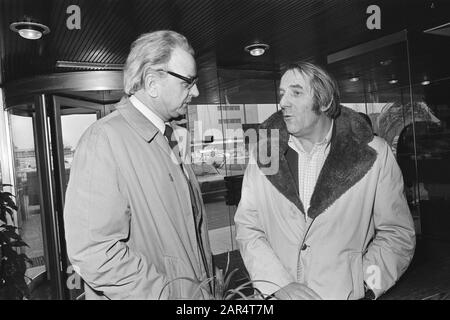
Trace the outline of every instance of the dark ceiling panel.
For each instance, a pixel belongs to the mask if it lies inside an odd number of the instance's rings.
[[[139,34],[159,29],[173,29],[186,35],[196,50],[201,93],[199,100],[210,101],[220,101],[218,74],[223,71],[234,72],[235,79],[252,78],[252,71],[260,71],[259,76],[278,78],[280,67],[289,62],[308,59],[326,65],[326,55],[406,29],[416,35],[426,29],[449,21],[450,1],[444,0],[239,0],[18,0],[0,0],[0,42],[1,68],[3,83],[35,75],[69,71],[55,66],[57,60],[120,64],[124,64],[131,43]],[[361,83],[349,84],[344,81],[350,73],[360,73],[369,79],[372,87],[379,88],[384,86],[387,70],[378,68],[373,60],[401,57],[398,66],[402,71],[406,60],[394,50],[383,50],[378,57],[375,53],[329,67],[342,84],[344,93],[353,94],[360,90]],[[438,77],[444,77],[448,68],[448,62],[440,51],[437,55],[442,66],[436,67],[431,56],[439,47],[436,41],[427,41],[414,36],[413,47],[416,54],[411,58],[417,65],[418,73],[430,67]],[[9,30],[9,23],[20,20],[25,16],[50,26],[51,32],[39,41],[24,40]],[[379,5],[382,13],[382,30],[367,30],[366,25],[366,8],[373,4]],[[81,30],[68,30],[66,26],[67,7],[75,3],[81,7]],[[270,50],[262,57],[252,57],[242,49],[256,39],[270,44]],[[431,47],[421,51],[421,42]],[[229,87],[237,82],[229,81]]]

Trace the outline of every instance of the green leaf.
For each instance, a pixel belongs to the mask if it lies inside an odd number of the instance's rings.
[[[6,235],[5,236],[1,230],[0,232],[0,242],[1,244],[5,243],[6,244],[10,244],[9,236],[8,238]]]
[[[11,217],[14,213],[10,208],[6,207],[5,207],[6,213],[7,211],[10,215]]]
[[[214,297],[215,296],[210,294],[209,289],[207,286],[210,282],[214,280],[214,278],[212,277],[204,280],[200,283],[198,284],[196,289],[193,294],[192,293],[191,299],[197,299],[196,297],[198,293],[202,288],[210,295],[211,295],[213,299]]]
[[[28,264],[33,264],[33,261],[25,254],[20,254],[19,257],[24,260],[24,261],[30,263]]]
[[[17,228],[18,230],[18,228],[12,225],[6,225],[2,227],[4,227],[4,228],[11,231],[15,231]]]
[[[3,192],[1,193],[9,197],[15,197],[15,195],[14,195],[9,192]]]
[[[21,240],[16,240],[18,241],[11,242],[11,246],[14,247],[20,247],[24,246],[29,247],[28,244]]]
[[[6,229],[5,227],[5,230],[3,232],[5,235],[12,239],[19,240],[21,240],[21,238],[19,234],[17,234],[14,230]]]
[[[161,300],[162,295],[165,289],[172,283],[179,280],[186,280],[191,282],[197,285],[199,285],[199,281],[188,277],[178,277],[166,283],[161,290],[159,295],[158,300]]]
[[[236,267],[233,271],[226,276],[224,284],[224,289],[226,290],[228,287],[231,280],[231,279],[236,272],[238,272],[239,269],[237,268]]]

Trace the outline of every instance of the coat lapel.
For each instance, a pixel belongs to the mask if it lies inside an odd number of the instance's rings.
[[[298,155],[295,150],[294,150],[288,146],[288,147],[285,153],[285,157],[287,161],[291,174],[294,179],[294,183],[297,190],[296,190],[298,195],[299,193],[298,187],[299,183],[298,170]]]
[[[124,97],[116,106],[116,110],[121,114],[129,125],[147,142],[151,142],[159,131],[153,123],[149,120],[132,105],[128,98]]]
[[[271,182],[274,187],[276,188],[303,213],[305,213],[303,204],[298,195],[298,170],[291,168],[298,159],[294,159],[296,156],[294,151],[288,147],[288,137],[289,137],[281,112],[277,112],[262,124],[261,123],[260,129],[267,129],[269,132],[269,137],[266,139],[261,139],[258,143],[258,150],[255,150],[258,154],[255,155],[259,167],[263,172],[267,172],[267,168],[271,168],[278,160],[278,170],[273,174],[266,174],[267,179]],[[276,150],[270,156],[271,160],[268,164],[262,164],[258,156],[259,152],[259,149],[266,150]],[[272,129],[279,130],[278,138],[272,138],[270,134]],[[289,158],[291,164],[287,161],[286,154]],[[297,175],[295,178],[295,171],[297,171]]]
[[[357,113],[342,106],[340,115],[335,121],[331,143],[330,152],[319,175],[311,200],[308,216],[314,219],[328,208],[348,190],[363,178],[372,167],[377,155],[376,151],[367,144],[373,139],[372,130]],[[279,141],[273,140],[261,141],[257,144],[266,143],[279,143],[279,149],[279,171],[272,175],[266,175],[267,179],[290,201],[302,212],[305,213],[303,205],[298,194],[298,173],[296,169],[298,165],[298,156],[287,144],[289,137],[281,112],[277,112],[262,124],[260,128],[265,129],[280,129]],[[264,168],[271,165],[264,165],[257,163],[264,173]]]
[[[348,190],[361,180],[372,167],[376,159],[377,152],[367,144],[374,138],[371,130],[363,130],[365,124],[361,123],[361,129],[353,130],[359,126],[360,115],[354,115],[344,110],[339,118],[335,121],[335,125],[331,142],[330,152],[319,175],[314,191],[312,195],[308,212],[308,217],[315,218],[322,213],[328,208]]]

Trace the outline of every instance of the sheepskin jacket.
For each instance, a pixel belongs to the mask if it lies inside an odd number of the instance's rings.
[[[307,213],[297,192],[298,178],[297,174],[298,156],[288,145],[289,136],[281,112],[275,113],[259,127],[268,130],[269,134],[261,135],[245,173],[241,199],[235,218],[238,244],[246,267],[257,289],[264,293],[269,294],[292,282],[300,282],[312,288],[324,299],[359,299],[364,297],[366,284],[378,297],[391,287],[406,270],[413,256],[415,245],[415,234],[413,221],[405,198],[402,174],[388,144],[382,139],[373,135],[370,127],[357,113],[342,106],[340,115],[335,119],[329,154],[320,173],[311,200]],[[261,150],[270,150],[268,160],[261,156]]]

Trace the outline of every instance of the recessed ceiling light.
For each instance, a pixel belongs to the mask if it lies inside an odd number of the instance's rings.
[[[431,82],[429,80],[425,80],[420,83],[424,86],[425,86],[430,84]]]
[[[392,79],[388,81],[390,85],[391,84],[395,84],[398,83],[398,79]]]
[[[36,40],[41,38],[43,34],[44,35],[50,32],[50,28],[42,24],[28,21],[22,21],[20,22],[14,22],[10,24],[10,29],[15,32],[16,32],[22,37],[26,39],[32,40]]]
[[[348,80],[351,82],[358,82],[359,81],[359,77],[355,76],[353,77],[352,77]]]
[[[262,43],[254,43],[256,44],[252,44],[245,47],[244,50],[248,52],[253,56],[260,56],[264,54],[270,47],[269,45]]]

